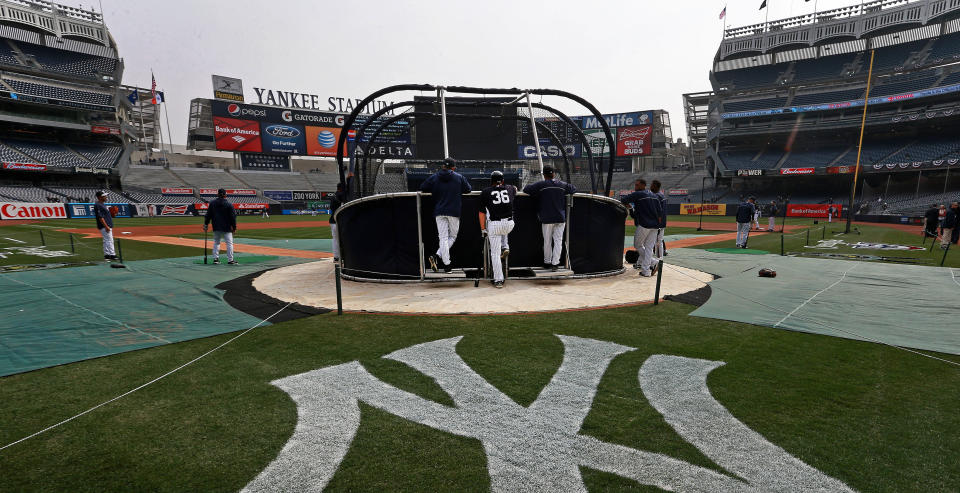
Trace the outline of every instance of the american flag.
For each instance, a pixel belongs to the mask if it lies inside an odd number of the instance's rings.
[[[722,10],[719,15],[719,19],[721,20],[725,18],[726,12],[726,5]]]
[[[155,90],[157,86],[156,82],[155,77],[151,71],[151,77],[152,81],[151,88],[151,100],[152,104],[159,104],[164,102],[164,97],[163,92]]]

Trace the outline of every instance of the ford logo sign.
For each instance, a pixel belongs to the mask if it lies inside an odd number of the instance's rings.
[[[272,137],[283,138],[295,138],[300,136],[301,132],[296,128],[284,125],[271,125],[265,128],[265,132]]]

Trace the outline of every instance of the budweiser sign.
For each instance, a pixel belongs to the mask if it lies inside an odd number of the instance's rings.
[[[0,204],[0,219],[6,220],[17,219],[66,219],[67,217],[65,206],[63,204],[45,203],[17,203],[5,202]]]
[[[4,162],[2,167],[5,169],[17,170],[34,171],[45,171],[47,168],[47,166],[43,164],[31,163],[10,163]]]
[[[184,195],[189,195],[193,194],[193,188],[161,188],[161,194]]]
[[[779,171],[781,175],[798,175],[815,174],[815,168],[783,168]]]

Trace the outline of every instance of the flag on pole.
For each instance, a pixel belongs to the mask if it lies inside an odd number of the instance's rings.
[[[127,97],[131,104],[136,104],[139,98],[139,96],[138,92],[135,88]]]
[[[156,104],[160,104],[164,102],[165,101],[164,97],[164,93],[161,91],[154,91],[154,94],[152,99],[152,103],[156,105]]]
[[[164,101],[162,92],[158,92],[156,89],[157,86],[154,74],[153,74],[151,70],[151,80],[152,78],[151,87],[151,98],[152,104],[159,104]]]
[[[726,12],[726,6],[724,6],[724,7],[720,13],[719,15],[719,19],[721,20],[725,18]]]
[[[758,10],[761,10],[767,7],[767,0],[762,0],[762,2]]]

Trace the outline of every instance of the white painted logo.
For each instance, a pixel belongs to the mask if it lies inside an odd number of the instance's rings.
[[[843,483],[827,476],[784,451],[739,421],[712,397],[706,384],[707,374],[725,363],[656,354],[645,361],[638,374],[641,391],[674,430],[730,475],[662,455],[602,441],[579,433],[601,378],[613,358],[634,348],[597,340],[558,335],[565,348],[563,363],[532,405],[521,407],[473,371],[454,351],[460,337],[419,344],[383,356],[408,365],[435,380],[451,397],[456,407],[445,406],[393,387],[374,377],[357,361],[307,372],[271,382],[289,394],[299,409],[295,432],[274,461],[245,487],[245,491],[321,491],[330,481],[350,447],[360,423],[360,401],[410,421],[482,442],[487,458],[492,491],[587,491],[580,475],[580,466],[602,471],[671,491],[755,492],[780,491],[853,491]]]

